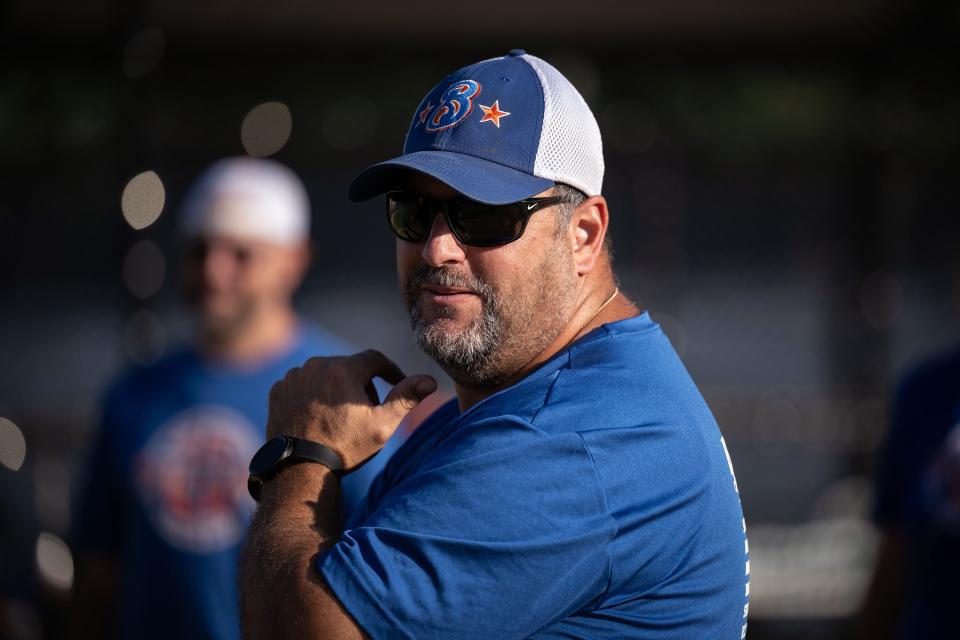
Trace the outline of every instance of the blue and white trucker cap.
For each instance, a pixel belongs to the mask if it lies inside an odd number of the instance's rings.
[[[404,144],[403,155],[367,168],[354,179],[348,193],[351,202],[365,201],[397,186],[403,173],[410,170],[429,175],[471,199],[490,204],[505,204],[531,197],[561,182],[590,195],[600,195],[604,169],[601,138],[598,124],[582,96],[562,74],[544,60],[515,49],[507,55],[475,63],[448,75],[426,95],[415,112]]]

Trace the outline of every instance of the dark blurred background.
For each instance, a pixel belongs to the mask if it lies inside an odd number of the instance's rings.
[[[272,155],[302,175],[313,199],[316,262],[298,299],[301,310],[358,345],[380,348],[410,371],[436,371],[414,348],[395,286],[392,237],[383,223],[380,201],[357,207],[345,201],[346,184],[357,170],[398,152],[412,111],[432,84],[455,68],[520,46],[552,63],[578,86],[597,116],[603,133],[616,260],[624,290],[664,326],[718,416],[736,466],[752,551],[750,638],[844,638],[864,590],[877,540],[868,517],[875,452],[886,430],[890,388],[908,364],[958,338],[960,199],[955,182],[960,139],[960,90],[955,63],[960,33],[957,3],[890,0],[569,1],[538,3],[498,0],[442,5],[421,0],[360,2],[9,0],[0,7],[0,536],[4,621],[15,638],[57,638],[64,632],[59,613],[74,576],[67,538],[71,484],[96,422],[98,398],[109,378],[130,363],[149,363],[185,336],[188,325],[177,300],[175,218],[185,188],[205,165],[228,154]]]

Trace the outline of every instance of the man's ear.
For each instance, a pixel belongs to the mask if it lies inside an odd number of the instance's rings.
[[[572,213],[570,225],[573,256],[578,275],[584,275],[593,270],[598,259],[604,252],[604,242],[608,226],[608,210],[606,200],[601,196],[594,196],[587,199]]]

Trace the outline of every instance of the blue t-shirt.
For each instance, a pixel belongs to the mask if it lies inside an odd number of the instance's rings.
[[[744,521],[729,457],[714,418],[663,332],[645,315],[604,325],[567,348],[518,383],[491,396],[461,414],[453,400],[429,417],[397,452],[371,490],[366,510],[353,518],[337,543],[317,560],[320,571],[344,607],[372,638],[612,638],[737,640],[745,634],[749,571]]]
[[[117,556],[121,562],[117,629],[119,638],[208,639],[240,640],[236,567],[241,544],[254,507],[246,487],[249,460],[263,441],[270,387],[290,369],[299,366],[312,356],[350,354],[357,349],[312,325],[301,326],[293,344],[283,353],[257,366],[242,368],[207,363],[194,349],[183,350],[150,367],[130,371],[110,388],[102,408],[102,420],[75,509],[72,537],[79,552],[92,551]],[[371,480],[397,445],[400,435],[382,453],[342,482],[346,513],[363,501]]]
[[[874,518],[881,527],[899,530],[907,536],[909,556],[907,560],[911,581],[908,585],[904,613],[899,626],[900,637],[936,640],[957,637],[957,597],[960,580],[960,349],[921,365],[905,377],[896,394],[892,418],[892,427],[882,452],[878,477]]]

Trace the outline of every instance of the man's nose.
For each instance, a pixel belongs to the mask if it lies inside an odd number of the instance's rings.
[[[218,287],[224,287],[235,276],[237,268],[236,260],[229,250],[219,247],[213,246],[208,248],[206,253],[201,260],[201,270],[204,280],[209,286]]]
[[[432,267],[438,267],[445,264],[454,264],[465,260],[465,251],[454,235],[448,224],[446,217],[441,211],[434,216],[430,232],[424,243],[421,253],[424,260]]]

